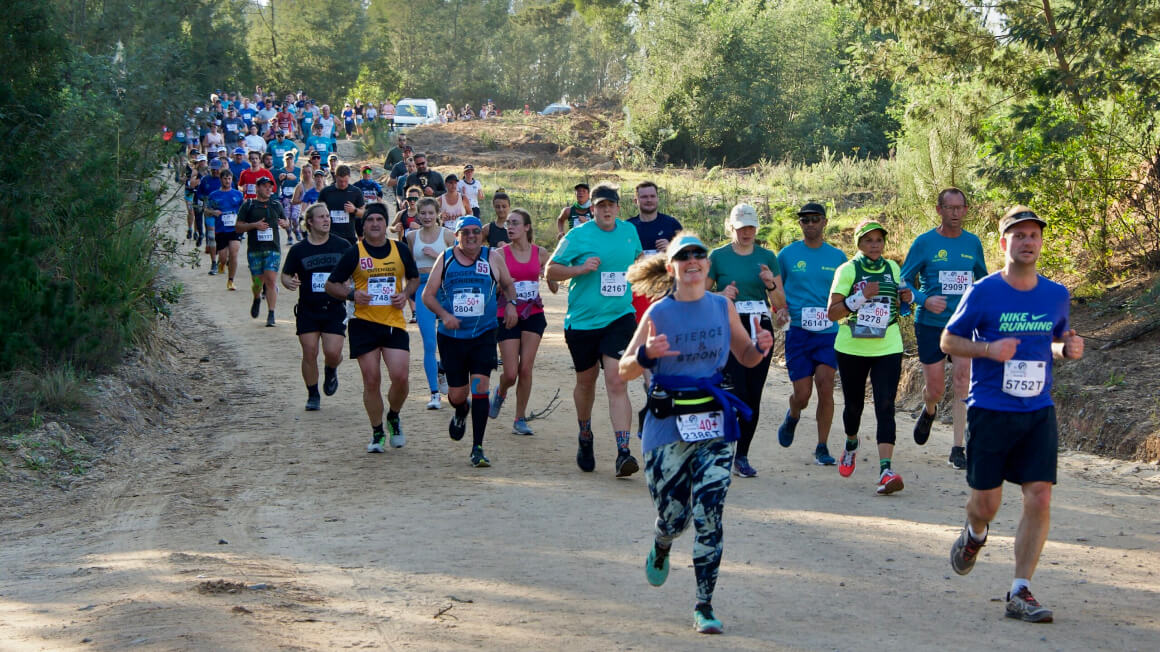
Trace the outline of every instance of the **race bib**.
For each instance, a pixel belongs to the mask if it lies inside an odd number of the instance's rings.
[[[768,314],[768,308],[764,301],[737,301],[735,304],[736,309],[739,314]]]
[[[852,336],[856,338],[884,338],[890,322],[891,312],[890,298],[885,296],[877,296],[867,301],[858,311],[852,332]]]
[[[332,223],[339,224],[345,224],[349,223],[349,214],[344,210],[331,210],[330,212]]]
[[[282,191],[282,195],[285,197],[292,197],[295,190],[295,186],[283,186]]]
[[[518,301],[533,301],[540,296],[539,289],[539,285],[538,281],[515,281],[515,287]]]
[[[973,273],[970,271],[939,271],[939,278],[942,294],[947,295],[963,295],[973,282]]]
[[[238,131],[237,130],[237,125],[233,123],[230,123],[226,125],[226,126],[227,131],[234,132]]]
[[[680,437],[687,442],[696,442],[723,437],[723,414],[717,411],[679,415],[675,417]]]
[[[642,252],[643,256],[648,257],[654,255],[658,253],[658,250],[654,249],[647,249]]]
[[[262,242],[272,242],[274,239],[274,230],[268,227],[267,228],[257,231],[256,234],[257,241]]]
[[[380,276],[376,277],[369,277],[367,280],[368,292],[371,296],[370,306],[381,306],[390,305],[391,298],[395,292],[396,284],[396,277],[392,276]]]
[[[452,312],[455,317],[480,317],[484,315],[485,301],[483,293],[476,290],[464,290],[453,293]]]
[[[220,120],[215,120],[214,122],[217,126],[221,126],[222,125],[222,121]]]
[[[832,326],[833,322],[828,319],[826,308],[820,307],[804,307],[801,312],[801,327],[806,330],[814,332],[819,332],[824,331]]]
[[[250,183],[245,185],[245,193],[249,195],[256,195],[256,183]]]
[[[311,291],[317,293],[325,293],[325,285],[329,277],[329,274],[324,272],[316,272],[311,274]]]
[[[367,203],[375,202],[378,201],[377,193],[373,191],[364,191],[364,201]]]
[[[476,266],[475,270],[477,274],[484,275],[490,275],[490,265],[488,261],[481,259],[476,262]]]
[[[223,226],[230,227],[234,227],[236,223],[237,217],[236,213],[230,212],[223,212],[219,218]]]
[[[627,291],[628,286],[626,278],[626,272],[600,272],[600,292],[602,296],[614,297],[623,296]]]
[[[1003,386],[1002,391],[1009,395],[1022,398],[1029,398],[1037,396],[1041,393],[1045,385],[1046,377],[1046,363],[1042,361],[1009,360],[1004,363]]]
[[[304,124],[306,124],[308,125],[312,123],[312,118],[308,117],[307,117],[303,119]]]

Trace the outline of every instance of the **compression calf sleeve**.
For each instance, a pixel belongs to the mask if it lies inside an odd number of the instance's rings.
[[[490,411],[489,398],[487,392],[480,394],[472,394],[471,406],[473,446],[481,446],[483,441],[485,430]]]

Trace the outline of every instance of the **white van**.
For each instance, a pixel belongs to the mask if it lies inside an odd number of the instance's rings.
[[[411,127],[439,122],[437,104],[432,98],[423,99],[405,98],[396,103],[396,111],[394,119],[395,128],[404,127]]]

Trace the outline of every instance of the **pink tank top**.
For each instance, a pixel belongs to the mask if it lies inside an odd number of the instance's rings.
[[[529,260],[524,263],[519,262],[515,257],[511,247],[505,246],[501,249],[504,253],[505,262],[513,279],[516,288],[517,298],[516,306],[520,319],[525,319],[529,316],[543,312],[543,303],[539,292],[541,269],[538,247],[533,246]],[[500,292],[498,317],[502,319],[504,308],[507,302],[505,296]]]

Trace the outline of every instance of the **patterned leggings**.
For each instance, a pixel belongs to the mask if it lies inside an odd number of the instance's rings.
[[[727,492],[730,485],[734,446],[720,438],[694,443],[680,441],[655,448],[644,454],[646,478],[658,515],[655,526],[656,542],[667,546],[693,523],[696,533],[693,552],[698,602],[711,602],[723,550],[723,527],[721,519]]]

